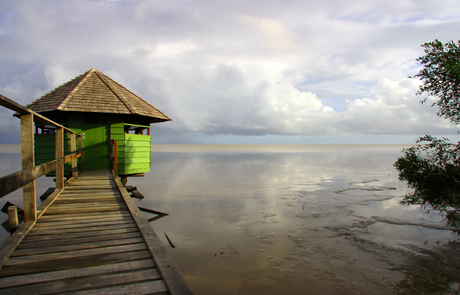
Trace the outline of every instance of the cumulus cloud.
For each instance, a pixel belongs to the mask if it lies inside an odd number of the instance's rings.
[[[447,4],[427,0],[389,1],[269,1],[261,5],[252,1],[227,1],[223,3],[208,0],[179,2],[163,1],[99,1],[49,1],[45,3],[31,3],[7,2],[0,5],[0,93],[25,105],[64,82],[94,67],[113,78],[169,115],[174,122],[154,126],[157,134],[167,140],[168,136],[188,141],[195,136],[202,138],[208,136],[234,138],[238,136],[337,136],[455,134],[458,128],[435,115],[436,111],[429,104],[421,105],[415,94],[419,81],[405,78],[419,71],[415,59],[423,53],[419,45],[437,38],[443,41],[456,40],[460,23],[460,2],[452,1]],[[11,126],[0,121],[1,134],[7,134]]]

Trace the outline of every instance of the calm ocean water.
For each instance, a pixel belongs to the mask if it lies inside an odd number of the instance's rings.
[[[135,201],[140,206],[168,213],[166,217],[154,221],[150,224],[164,244],[194,290],[198,294],[437,294],[458,290],[460,279],[460,249],[455,232],[447,228],[444,219],[436,212],[416,206],[403,206],[398,203],[408,190],[404,183],[399,182],[393,164],[401,154],[402,146],[387,145],[154,145],[152,151],[152,170],[141,178],[129,178],[128,184],[137,186],[146,199]],[[20,156],[14,147],[0,146],[1,176],[20,169]],[[2,199],[1,206],[8,200],[21,205],[21,192],[16,192]],[[54,184],[51,178],[42,178],[36,186],[43,190]],[[172,248],[166,238],[165,232],[176,247]],[[0,228],[2,240],[9,235]],[[7,216],[0,216],[3,223]]]

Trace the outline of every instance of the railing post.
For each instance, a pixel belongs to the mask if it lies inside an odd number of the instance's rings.
[[[10,232],[12,233],[18,228],[19,224],[18,218],[17,207],[15,206],[9,206],[8,209],[8,223],[10,228]]]
[[[76,148],[76,141],[75,134],[71,132],[70,137],[71,153],[76,153],[77,149]],[[78,178],[77,160],[78,159],[73,159],[71,163],[72,168],[72,175],[74,178]]]
[[[22,162],[22,169],[24,170],[29,168],[34,167],[35,163],[34,158],[34,131],[33,114],[26,114],[21,116],[21,140]],[[32,221],[36,220],[36,202],[35,181],[33,181],[23,187],[24,211],[24,217],[25,221]]]
[[[56,129],[55,140],[55,155],[56,159],[58,159],[56,166],[56,189],[59,190],[64,188],[64,167],[62,159],[61,159],[64,155],[64,129],[62,128],[58,128]]]
[[[78,153],[81,153],[82,151],[82,141],[83,137],[82,135],[78,135]],[[78,164],[77,165],[78,167],[78,171],[82,171],[82,158],[81,156],[78,160]]]
[[[116,178],[118,175],[118,146],[117,139],[114,139],[113,142],[113,158],[114,156],[113,163],[113,167],[115,175]]]

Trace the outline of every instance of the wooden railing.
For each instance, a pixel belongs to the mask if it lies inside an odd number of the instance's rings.
[[[0,105],[17,112],[21,120],[21,139],[22,169],[24,170],[0,178],[0,198],[22,187],[24,200],[24,221],[29,222],[35,222],[39,216],[43,213],[44,207],[37,211],[36,200],[35,180],[40,177],[52,171],[56,170],[56,189],[53,194],[48,197],[51,200],[42,204],[41,207],[51,202],[58,196],[64,187],[64,164],[72,161],[72,177],[77,179],[78,175],[77,160],[82,154],[82,135],[75,132],[7,98],[0,94]],[[55,160],[51,161],[47,163],[35,166],[34,154],[34,121],[38,121],[56,127],[55,140]],[[64,157],[64,132],[70,132],[70,143],[71,153]],[[76,136],[78,139],[78,151],[77,148],[77,143]]]
[[[110,159],[111,167],[113,171],[114,175],[114,177],[117,177],[118,175],[118,143],[117,139],[114,139],[110,140],[110,148],[111,146],[110,155]]]

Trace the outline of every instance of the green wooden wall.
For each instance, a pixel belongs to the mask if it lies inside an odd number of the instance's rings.
[[[110,156],[109,131],[107,125],[93,124],[84,124],[82,130],[83,128],[84,137],[82,141],[83,156],[82,157],[82,169],[85,170],[110,169]]]
[[[125,126],[150,127],[147,126],[131,124],[123,122],[118,118],[108,118],[105,123],[99,124],[88,124],[84,116],[69,116],[67,118],[67,127],[79,133],[85,134],[82,141],[83,155],[81,159],[83,170],[106,169],[110,169],[110,139],[118,139],[118,174],[122,175],[137,174],[149,172],[151,165],[151,135],[125,134],[124,130]],[[48,162],[55,159],[55,134],[35,134],[35,159],[36,165]],[[66,134],[65,146],[64,151],[65,155],[70,154],[70,135]],[[70,172],[70,163],[65,166],[65,173]]]
[[[34,134],[35,144],[35,165],[43,164],[55,160],[55,134]],[[70,153],[70,135],[66,133],[66,139],[64,142],[64,154],[66,155]],[[64,166],[64,172],[66,176],[71,168],[71,164],[69,163]],[[54,171],[46,175],[51,176],[55,176]]]
[[[133,124],[116,123],[111,125],[110,134],[111,132],[111,139],[118,139],[118,174],[123,175],[144,173],[150,171],[151,163],[151,135],[125,134],[124,131],[124,125],[137,126]]]

